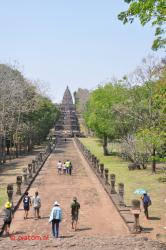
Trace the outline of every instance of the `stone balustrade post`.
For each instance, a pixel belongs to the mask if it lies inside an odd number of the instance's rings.
[[[29,178],[30,180],[33,176],[32,175],[32,164],[28,164],[28,166]]]
[[[27,168],[23,168],[23,172],[24,184],[27,185],[28,183],[27,177],[28,173],[27,172]]]
[[[43,155],[41,151],[39,154],[39,160],[41,163],[43,159]]]
[[[103,177],[104,169],[104,164],[102,163],[100,163],[100,171],[101,177]]]
[[[140,227],[139,216],[141,211],[140,206],[140,201],[138,200],[132,200],[132,207],[131,211],[134,216],[134,222],[133,229],[133,233],[140,233],[142,229],[141,225]]]
[[[16,181],[17,189],[16,193],[17,195],[21,195],[21,188],[22,180],[22,176],[17,176]]]
[[[91,158],[91,167],[93,164],[94,155],[92,153]]]
[[[94,162],[93,167],[96,168],[97,157],[95,155],[93,161]]]
[[[97,172],[100,173],[100,163],[98,159],[97,166]]]
[[[107,168],[104,169],[105,173],[105,184],[108,184],[108,179],[109,169]]]
[[[95,165],[96,169],[98,169],[99,163],[99,159],[96,158],[96,167]]]
[[[118,185],[119,197],[119,204],[120,206],[124,206],[125,205],[124,202],[124,184],[123,183],[119,183]]]
[[[111,194],[115,194],[116,193],[115,186],[115,182],[116,178],[115,174],[110,174],[110,179],[111,187],[111,191],[110,189]]]
[[[8,184],[7,187],[7,191],[8,199],[12,204],[13,190],[13,184]]]

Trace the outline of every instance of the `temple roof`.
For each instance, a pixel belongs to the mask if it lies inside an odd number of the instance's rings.
[[[73,101],[71,93],[68,87],[68,85],[66,89],[67,90],[65,90],[62,102],[63,105],[68,105],[66,106],[70,105],[73,105]]]

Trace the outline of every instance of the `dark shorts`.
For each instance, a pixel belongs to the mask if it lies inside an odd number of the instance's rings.
[[[24,210],[27,211],[29,211],[29,206],[24,206]]]
[[[11,221],[4,221],[4,225],[9,225],[10,227]]]
[[[72,214],[72,221],[78,221],[78,214]]]

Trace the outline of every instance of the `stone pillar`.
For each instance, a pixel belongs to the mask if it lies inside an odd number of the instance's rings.
[[[118,185],[119,195],[119,204],[120,206],[124,206],[125,205],[124,202],[124,184],[123,183],[119,183]]]
[[[93,166],[94,162],[94,157],[96,156],[92,155],[91,158],[91,166]]]
[[[33,173],[36,173],[36,161],[34,160],[32,160],[32,167]]]
[[[16,181],[17,189],[16,193],[17,195],[21,195],[21,188],[22,180],[22,176],[17,176]]]
[[[30,180],[32,177],[32,164],[28,164],[29,177]]]
[[[105,184],[108,184],[108,179],[109,169],[107,168],[105,168]]]
[[[103,177],[104,169],[104,164],[102,163],[100,163],[100,171],[101,177]]]
[[[91,157],[91,153],[88,149],[88,161],[90,162]]]
[[[116,178],[115,174],[110,174],[110,175],[111,189],[111,191],[110,189],[111,194],[115,194],[116,193],[115,186],[115,182]]]
[[[7,191],[8,199],[12,204],[13,190],[13,184],[8,184],[7,187]]]
[[[142,229],[142,227],[140,225],[139,220],[139,216],[141,211],[140,206],[140,201],[138,200],[132,200],[132,207],[131,212],[133,213],[134,217],[133,233],[140,233]]]
[[[47,149],[48,149],[48,153],[51,153],[51,144],[49,142]]]
[[[43,159],[43,155],[41,151],[39,154],[39,160],[41,163]]]
[[[24,183],[26,186],[28,184],[27,175],[28,175],[27,172],[27,168],[23,168],[23,171]]]
[[[97,157],[95,155],[94,157],[94,163],[93,167],[96,168]]]
[[[96,165],[97,163],[97,172],[100,173],[100,163],[98,159]]]
[[[95,168],[97,169],[99,164],[99,160],[100,159],[96,158],[96,164]]]

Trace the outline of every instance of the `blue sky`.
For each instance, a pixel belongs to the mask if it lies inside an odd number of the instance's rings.
[[[151,47],[154,36],[154,31],[149,25],[143,28],[137,21],[130,25],[123,25],[117,18],[117,14],[121,11],[126,9],[127,7],[123,0],[19,0],[0,0],[0,62],[5,63],[13,63],[15,60],[19,62],[20,67],[27,78],[35,80],[39,79],[43,81],[44,88],[48,89],[49,96],[54,101],[58,103],[61,99],[67,84],[73,93],[78,87],[92,89],[97,85],[107,81],[113,77],[121,78],[124,74],[132,72],[140,62],[142,58],[152,52]],[[161,56],[165,53],[161,51],[154,54]]]

